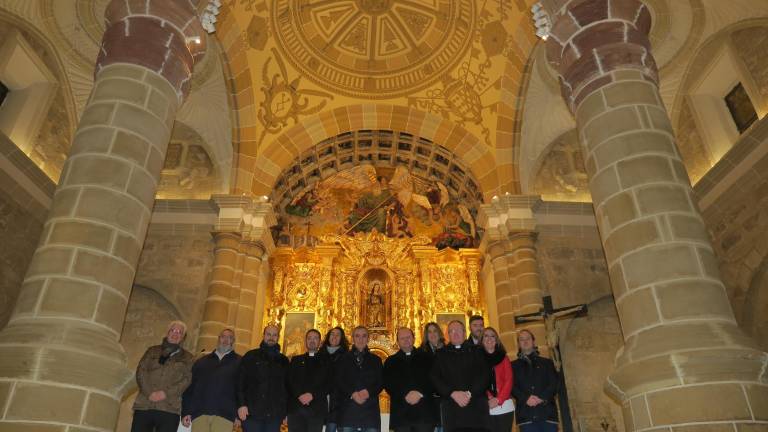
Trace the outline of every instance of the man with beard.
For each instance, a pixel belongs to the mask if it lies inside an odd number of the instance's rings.
[[[280,351],[280,347],[278,343],[279,331],[278,327],[274,325],[268,325],[263,331],[263,340],[258,348],[247,352],[242,358],[239,369],[236,399],[239,407],[237,413],[245,432],[279,432],[281,423],[285,419],[287,408],[287,395],[286,382],[288,366],[288,360]]]
[[[194,358],[192,354],[180,346],[186,335],[186,325],[180,321],[174,321],[169,324],[166,336],[163,339],[162,344],[150,347],[145,353],[138,365],[136,375],[139,391],[133,407],[134,413],[131,432],[175,432],[178,427],[181,408],[181,402],[182,394],[189,384],[191,379],[191,369]]]
[[[484,324],[484,318],[479,315],[472,315],[469,320],[469,324],[470,336],[465,342],[471,345],[475,346],[479,349],[481,349],[482,338],[485,327]]]
[[[387,358],[384,365],[384,386],[390,396],[391,405],[390,428],[397,432],[431,432],[438,423],[436,413],[433,407],[433,390],[429,376],[432,361],[431,355],[414,348],[414,333],[408,328],[400,328],[397,332],[397,342],[400,349],[397,353]]]
[[[465,327],[460,321],[452,321],[448,326],[449,343],[442,349],[438,351],[431,373],[432,382],[438,393],[442,396],[441,409],[444,430],[448,432],[457,431],[472,431],[487,430],[488,405],[485,392],[489,385],[489,378],[488,367],[481,351],[476,347],[465,342]]]
[[[336,377],[339,395],[340,413],[338,422],[342,432],[379,432],[381,425],[379,401],[378,397],[382,389],[382,364],[380,358],[370,352],[367,345],[369,337],[368,331],[364,326],[359,326],[352,332],[353,348],[341,358],[337,364]]]
[[[235,335],[232,329],[223,329],[218,337],[218,345],[214,351],[196,361],[192,369],[192,382],[184,393],[182,403],[182,423],[186,428],[191,426],[195,432],[231,432],[236,418],[237,405],[235,400],[237,377],[241,356],[233,351]]]
[[[321,432],[328,412],[328,394],[329,378],[328,369],[329,365],[328,360],[318,353],[321,335],[317,329],[310,329],[305,336],[306,353],[292,357],[289,368],[288,379],[290,394],[288,421],[288,427],[291,432]]]

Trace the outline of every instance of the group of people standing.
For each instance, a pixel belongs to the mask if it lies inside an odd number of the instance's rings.
[[[469,339],[462,321],[452,321],[447,328],[447,342],[439,325],[433,322],[425,325],[422,346],[414,347],[415,335],[410,328],[399,328],[396,334],[399,350],[384,362],[368,348],[369,334],[365,326],[356,327],[352,332],[350,345],[342,328],[334,327],[322,339],[319,330],[308,330],[305,336],[305,353],[289,359],[279,351],[279,327],[270,325],[265,328],[260,346],[241,356],[233,351],[235,336],[231,329],[221,331],[216,349],[195,361],[192,354],[180,347],[187,329],[182,322],[172,321],[161,345],[149,347],[136,370],[139,394],[134,405],[133,432],[169,432],[177,430],[179,422],[197,432],[231,432],[236,425],[241,425],[245,432],[277,432],[286,420],[289,432],[379,432],[381,428],[379,394],[386,389],[391,401],[389,428],[397,432],[511,431],[515,414],[520,432],[557,432],[558,419],[555,397],[559,382],[552,360],[539,355],[533,334],[526,330],[518,331],[518,355],[511,362],[495,328],[485,327],[482,316],[471,316]]]

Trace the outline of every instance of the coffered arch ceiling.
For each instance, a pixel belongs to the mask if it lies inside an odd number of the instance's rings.
[[[535,43],[529,9],[535,0],[333,0],[226,0],[219,19],[217,34],[227,53],[233,104],[237,113],[238,128],[235,135],[238,171],[234,192],[255,193],[251,167],[262,153],[286,130],[309,116],[363,103],[384,104],[439,116],[477,138],[491,156],[486,167],[496,173],[495,183],[483,189],[484,195],[518,191],[519,183],[512,153],[519,95],[526,60]]]

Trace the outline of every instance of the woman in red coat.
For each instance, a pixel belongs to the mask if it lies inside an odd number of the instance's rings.
[[[487,393],[490,418],[488,426],[491,432],[511,432],[514,418],[514,403],[511,397],[511,392],[513,385],[513,372],[504,347],[496,330],[488,326],[483,333],[482,341],[486,362],[489,366],[491,376],[489,389]]]

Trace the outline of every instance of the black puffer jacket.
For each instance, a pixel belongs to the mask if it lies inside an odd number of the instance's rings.
[[[370,352],[367,347],[361,354],[354,348],[345,354],[336,364],[336,374],[340,407],[339,412],[338,425],[344,427],[380,428],[380,417],[379,394],[383,390],[382,377],[382,363],[380,358]],[[361,406],[351,398],[352,393],[365,389],[368,391],[369,397]],[[362,362],[358,363],[355,355],[362,355]]]
[[[237,396],[238,407],[247,406],[249,411],[249,417],[260,419],[275,418],[283,419],[286,415],[287,409],[287,375],[289,363],[287,357],[279,352],[279,345],[269,347],[262,342],[260,348],[249,351],[243,357],[241,361],[238,375]]]
[[[512,364],[514,380],[512,393],[516,400],[516,412],[518,424],[543,421],[558,422],[558,416],[555,397],[559,389],[559,380],[552,360],[540,356],[535,352],[527,356],[520,355]],[[528,406],[526,402],[531,395],[535,395],[546,402],[533,407]]]

